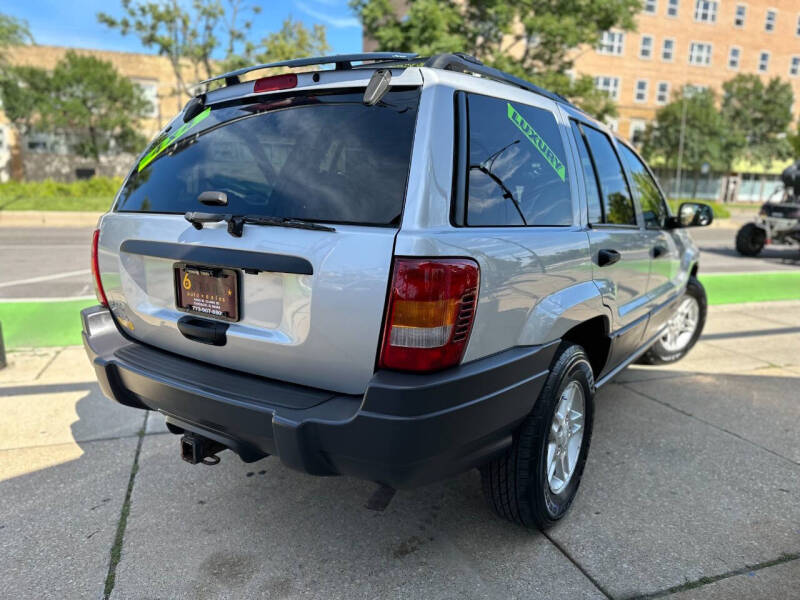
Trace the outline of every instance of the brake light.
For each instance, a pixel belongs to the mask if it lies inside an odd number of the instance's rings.
[[[421,372],[439,370],[458,364],[462,358],[474,319],[479,283],[479,269],[476,262],[466,259],[431,259],[395,258],[379,365],[383,368]]]
[[[92,274],[95,285],[96,296],[99,302],[104,306],[109,307],[108,303],[102,284],[100,277],[98,257],[99,229],[96,229],[93,233],[91,255],[91,266]]]
[[[254,93],[274,91],[276,90],[289,89],[296,87],[298,82],[297,74],[284,74],[269,77],[261,78],[255,81],[254,86]]]

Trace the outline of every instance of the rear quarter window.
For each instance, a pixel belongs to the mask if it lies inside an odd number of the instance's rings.
[[[419,97],[418,90],[390,91],[377,106],[365,106],[362,93],[267,97],[215,108],[201,121],[178,136],[156,140],[122,188],[116,210],[126,212],[179,213],[197,211],[374,225],[396,225],[402,213]],[[228,206],[205,206],[197,200],[203,191],[223,191],[228,197]]]
[[[468,156],[466,184],[466,226],[567,226],[573,223],[572,203],[564,149],[559,125],[550,111],[523,104],[475,94],[468,94]]]

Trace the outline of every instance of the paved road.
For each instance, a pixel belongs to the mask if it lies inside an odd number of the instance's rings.
[[[89,296],[94,294],[90,271],[91,228],[58,228],[54,227],[22,228],[0,227],[0,298],[30,298],[45,297],[49,298]]]
[[[364,508],[375,485],[346,478],[317,478],[290,471],[273,457],[248,466],[226,451],[217,467],[190,466],[178,458],[178,437],[165,433],[162,418],[103,400],[81,348],[10,354],[11,366],[0,372],[0,595],[17,599],[102,597],[121,513],[128,515],[111,599],[330,599],[343,598],[630,599],[652,594],[674,600],[798,599],[800,558],[800,405],[797,401],[800,371],[800,302],[750,306],[711,307],[705,336],[685,360],[669,368],[630,367],[598,394],[594,435],[581,489],[569,517],[545,535],[522,530],[494,517],[483,501],[476,471],[413,491],[399,491],[384,513]]]
[[[91,228],[0,228],[0,298],[52,298],[89,296],[93,294],[89,264]],[[796,248],[773,247],[768,249],[758,258],[747,258],[739,256],[734,250],[733,241],[736,230],[723,228],[693,229],[692,234],[702,251],[701,266],[703,272],[741,272],[779,270],[793,270],[800,267],[800,251]]]
[[[702,273],[721,273],[796,270],[800,269],[800,248],[796,246],[770,246],[764,249],[758,257],[753,258],[741,256],[735,249],[735,237],[737,230],[733,228],[711,227],[692,229],[691,234],[701,250],[700,268]]]

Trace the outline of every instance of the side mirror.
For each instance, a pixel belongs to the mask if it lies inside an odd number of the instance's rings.
[[[685,202],[680,204],[677,216],[672,217],[670,225],[674,228],[708,226],[713,222],[713,210],[710,205],[696,202]]]

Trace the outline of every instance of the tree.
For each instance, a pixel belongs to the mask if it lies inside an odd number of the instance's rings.
[[[685,170],[695,172],[695,186],[698,175],[704,163],[708,163],[713,170],[728,171],[735,155],[735,143],[728,124],[717,109],[714,91],[708,90],[699,90],[687,85],[676,94],[674,100],[659,110],[653,123],[648,126],[645,132],[642,153],[648,161],[660,162],[667,167],[677,168],[679,151],[681,130],[683,129],[683,140],[682,165]],[[685,123],[682,122],[685,110]]]
[[[32,67],[9,67],[7,76],[0,83],[4,109],[8,117],[21,132],[40,131],[61,133],[68,137],[73,151],[78,155],[96,160],[109,150],[135,152],[144,145],[145,139],[138,132],[137,122],[145,117],[150,107],[140,87],[119,74],[110,63],[91,56],[83,56],[71,51],[55,66],[52,72]]]
[[[11,16],[0,13],[0,68],[7,63],[6,54],[6,48],[10,46],[21,45],[34,41],[28,27],[27,22],[15,18]]]
[[[789,158],[792,154],[792,148],[787,136],[787,131],[792,119],[793,90],[791,84],[782,81],[777,77],[772,79],[765,85],[761,78],[756,75],[748,75],[740,74],[723,84],[723,95],[721,113],[731,130],[737,158],[769,167],[773,160]]]
[[[792,156],[796,159],[800,159],[800,120],[796,126],[795,133],[788,136],[789,142],[791,146],[792,150]]]
[[[521,0],[513,3],[501,0],[408,0],[406,13],[399,15],[392,0],[351,0],[351,5],[362,21],[365,34],[375,40],[380,50],[415,52],[425,55],[441,52],[462,51],[477,57],[485,63],[534,82],[573,99],[585,109],[601,118],[615,113],[615,106],[605,93],[596,90],[593,79],[589,75],[571,76],[577,49],[582,46],[595,46],[599,41],[603,32],[613,28],[631,31],[635,25],[634,18],[641,8],[641,0]]]
[[[216,73],[212,56],[223,47],[220,35],[228,36],[225,44],[226,60],[235,60],[237,48],[243,46],[247,49],[246,38],[253,24],[248,19],[239,25],[239,19],[244,11],[255,15],[261,11],[259,6],[246,6],[242,0],[227,0],[224,5],[221,0],[192,0],[190,4],[176,0],[120,0],[125,16],[117,19],[105,13],[98,13],[97,18],[102,23],[124,35],[132,34],[137,35],[144,47],[155,49],[159,54],[168,58],[172,67],[178,91],[193,96],[192,81],[187,80],[187,73],[196,81],[209,78]],[[179,108],[182,103],[178,97]]]

